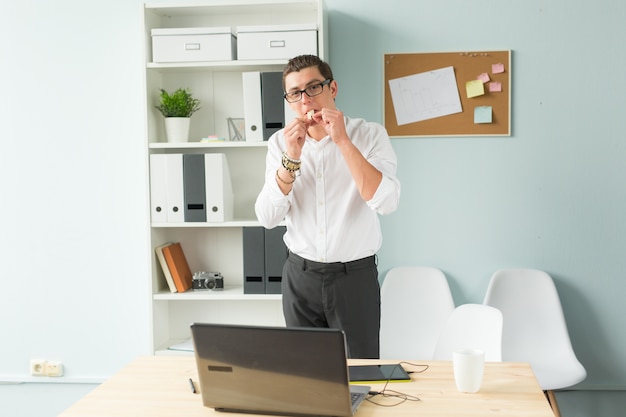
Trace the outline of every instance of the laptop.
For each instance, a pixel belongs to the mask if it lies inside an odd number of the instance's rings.
[[[349,384],[345,336],[341,330],[321,328],[296,328],[193,323],[191,329],[203,405],[219,411],[279,415],[314,416],[352,416],[369,392],[370,386]]]

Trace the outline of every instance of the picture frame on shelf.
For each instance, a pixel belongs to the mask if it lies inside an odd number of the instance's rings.
[[[230,117],[226,119],[228,120],[229,137],[229,141],[245,141],[245,122],[244,118],[234,118]]]

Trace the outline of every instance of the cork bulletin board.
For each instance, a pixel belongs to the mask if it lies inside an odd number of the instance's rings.
[[[511,51],[480,51],[472,52],[400,53],[384,55],[384,123],[390,137],[443,136],[511,136]]]

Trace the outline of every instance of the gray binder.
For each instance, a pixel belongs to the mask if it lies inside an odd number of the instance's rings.
[[[279,226],[272,229],[265,229],[265,293],[270,294],[281,294],[282,270],[288,255],[288,250],[282,238],[286,231],[286,226]]]
[[[204,154],[183,154],[183,177],[184,199],[184,218],[185,222],[206,222],[206,197],[205,174],[205,159]]]
[[[268,140],[271,135],[285,126],[285,119],[284,102],[282,84],[282,72],[261,72],[261,89],[262,111],[263,133],[263,139]]]
[[[244,272],[244,294],[261,294],[265,293],[265,268],[264,249],[265,243],[263,227],[243,227],[243,250]]]

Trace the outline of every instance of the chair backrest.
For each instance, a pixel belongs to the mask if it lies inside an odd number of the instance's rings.
[[[503,314],[503,327],[502,360],[507,361],[516,361],[529,362],[540,384],[545,391],[568,387],[582,381],[586,376],[586,371],[575,355],[571,343],[559,296],[552,278],[546,272],[532,269],[503,269],[495,272],[491,278],[484,301],[485,304],[498,308]]]
[[[428,360],[432,358],[437,340],[442,327],[454,309],[454,303],[447,279],[443,272],[436,268],[420,266],[401,266],[390,269],[384,278],[381,288],[380,354],[382,359],[399,359]]]
[[[498,308],[480,304],[464,304],[457,307],[451,314],[438,339],[433,359],[438,360],[452,360],[454,351],[460,349],[471,348],[484,350],[485,361],[497,362],[502,360],[501,350],[502,342],[503,316]]]

